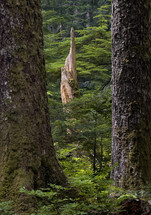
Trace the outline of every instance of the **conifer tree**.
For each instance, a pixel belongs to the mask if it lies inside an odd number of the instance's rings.
[[[0,40],[1,44],[0,61],[1,66],[0,69],[0,155],[0,196],[6,198],[10,196],[15,196],[21,187],[29,189],[35,189],[46,186],[49,182],[53,183],[66,184],[66,178],[56,158],[51,136],[47,97],[46,92],[46,77],[44,61],[43,46],[42,20],[41,11],[41,0],[14,0],[12,1],[1,1],[0,16],[1,20],[0,31]]]
[[[112,50],[113,54],[112,61],[113,59],[113,73],[112,77],[113,81],[113,132],[112,155],[112,163],[117,165],[112,172],[112,176],[116,183],[125,188],[134,188],[138,189],[142,186],[147,185],[151,183],[151,81],[150,77],[151,67],[151,42],[150,38],[151,32],[151,20],[150,16],[151,10],[151,5],[148,0],[128,1],[127,2],[118,0],[113,2],[112,34],[113,46]]]
[[[57,149],[66,150],[71,147],[76,147],[77,154],[80,155],[84,154],[91,159],[93,164],[95,160],[95,167],[99,170],[102,164],[103,165],[110,161],[111,141],[111,132],[110,97],[110,91],[109,87],[111,72],[111,51],[110,32],[108,27],[109,11],[110,6],[106,6],[92,12],[98,16],[92,20],[97,20],[97,26],[90,27],[75,31],[76,37],[76,51],[78,79],[80,90],[80,99],[77,99],[66,106],[71,110],[67,117],[62,111],[59,89],[60,83],[60,68],[64,66],[64,62],[69,51],[70,45],[70,40],[65,31],[62,31],[56,34],[51,32],[45,31],[45,46],[46,62],[48,85],[48,92],[50,108],[54,110],[51,115],[52,132]],[[44,11],[44,26],[47,21],[47,17]],[[80,1],[76,1],[77,7],[80,7],[81,3]],[[66,133],[67,128],[71,130],[70,135]],[[101,147],[104,150],[104,152],[101,152]],[[97,152],[95,156],[94,155],[95,149]],[[92,25],[96,25],[94,21]],[[96,115],[98,118],[96,121]],[[103,147],[101,145],[103,142]]]

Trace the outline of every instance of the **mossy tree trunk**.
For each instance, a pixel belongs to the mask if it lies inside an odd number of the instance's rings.
[[[113,73],[112,77],[113,81],[113,132],[112,155],[112,164],[119,163],[112,172],[112,176],[116,183],[125,188],[132,188],[139,189],[141,185],[146,185],[151,183],[151,3],[147,0],[137,0],[131,1],[113,0],[112,35],[112,49],[113,53],[112,57],[113,63]]]
[[[0,194],[4,197],[11,196],[22,187],[29,189],[35,189],[46,186],[49,182],[53,183],[66,184],[66,178],[56,158],[51,136],[46,88],[46,75],[44,62],[43,45],[42,20],[41,11],[41,0],[8,0],[6,1],[0,0],[1,5],[0,10],[0,18],[1,22],[0,29],[0,109]]]

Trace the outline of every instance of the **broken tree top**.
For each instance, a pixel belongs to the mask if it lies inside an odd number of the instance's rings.
[[[62,103],[65,104],[67,103],[75,97],[79,96],[78,95],[78,83],[77,79],[76,62],[76,52],[75,41],[74,28],[71,28],[71,42],[69,55],[67,56],[64,67],[61,68],[61,93]]]

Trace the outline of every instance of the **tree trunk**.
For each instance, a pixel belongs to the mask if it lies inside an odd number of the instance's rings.
[[[112,172],[112,176],[116,183],[125,188],[140,188],[141,185],[146,185],[151,183],[151,3],[147,0],[135,0],[131,1],[113,0],[112,34],[112,39],[113,43],[112,49],[113,53],[112,57],[113,63],[113,73],[112,77],[113,81],[113,132],[112,155],[112,164],[119,163]]]
[[[29,189],[36,189],[47,185],[47,183],[53,183],[66,184],[66,178],[56,158],[51,136],[46,88],[46,75],[44,62],[43,47],[42,19],[41,12],[41,0],[12,0],[6,1],[0,0],[1,4],[0,11],[0,18],[1,22],[0,29],[0,109],[0,179],[0,194],[4,197],[11,196],[15,193],[22,187]]]
[[[61,70],[61,93],[62,103],[65,104],[72,100],[73,98],[78,96],[79,95],[78,90],[77,72],[76,69],[76,49],[75,45],[74,30],[75,29],[71,28],[71,42],[70,51],[68,57],[66,58],[65,65]]]
[[[100,173],[102,171],[103,163],[103,138],[101,136],[101,141],[100,145],[101,149],[100,158]]]
[[[93,145],[93,174],[95,175],[97,167],[96,169],[96,150],[97,144],[96,135],[96,131],[95,134]]]

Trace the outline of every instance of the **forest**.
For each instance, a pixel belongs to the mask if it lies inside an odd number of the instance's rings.
[[[151,80],[150,76],[151,70],[151,3],[147,0],[128,1],[122,0],[8,0],[0,0],[0,86],[0,214],[7,215],[151,215]]]

